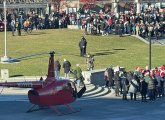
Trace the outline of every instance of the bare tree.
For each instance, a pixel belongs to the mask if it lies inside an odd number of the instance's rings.
[[[83,4],[83,8],[90,8],[95,7],[96,3],[96,0],[80,0],[80,3]]]
[[[63,7],[69,5],[67,4],[71,3],[71,0],[48,0],[48,3],[54,6],[57,10],[58,11],[63,8]]]

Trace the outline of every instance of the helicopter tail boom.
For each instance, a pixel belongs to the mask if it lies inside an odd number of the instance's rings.
[[[32,81],[30,82],[6,82],[0,83],[0,86],[7,87],[11,87],[24,88],[32,88],[37,89],[42,88],[43,84],[43,82],[37,81]]]

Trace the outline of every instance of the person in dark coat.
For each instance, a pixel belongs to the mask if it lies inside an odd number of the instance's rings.
[[[121,38],[123,34],[123,30],[124,26],[122,22],[120,22],[118,32],[118,33]]]
[[[18,36],[21,36],[21,30],[22,26],[20,21],[19,20],[17,28],[18,32]]]
[[[120,82],[119,71],[116,71],[114,77],[115,88],[115,92],[116,96],[119,96],[119,94]]]
[[[154,95],[155,90],[154,79],[153,81],[152,77],[149,76],[148,85],[148,92],[150,100],[155,100],[155,93]]]
[[[84,56],[86,54],[86,50],[87,42],[84,36],[82,36],[82,38],[79,43],[80,52],[80,56]]]
[[[129,81],[127,79],[127,75],[126,77],[127,73],[124,71],[122,75],[121,76],[121,83],[123,92],[122,90],[123,98],[123,100],[127,100],[127,95],[128,91]]]
[[[63,68],[64,68],[65,78],[69,79],[70,70],[71,68],[71,64],[68,60],[64,59]]]
[[[109,68],[106,68],[105,72],[104,70],[104,79],[106,83],[105,86],[108,87],[109,87]]]
[[[114,85],[114,79],[113,81],[114,77],[114,71],[111,65],[108,70],[109,74],[109,85],[110,89],[112,89]]]
[[[143,77],[140,79],[140,91],[142,98],[142,102],[147,102],[146,97],[148,88],[148,84],[146,83]]]

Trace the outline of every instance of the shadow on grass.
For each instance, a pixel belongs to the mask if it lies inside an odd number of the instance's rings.
[[[100,51],[101,52],[92,52],[92,55],[96,56],[100,56],[105,55],[115,54],[115,52],[112,52],[108,51],[104,52]],[[68,55],[80,57],[83,57],[79,55],[81,54],[66,54]],[[87,56],[82,56],[85,57]]]
[[[108,51],[104,51],[100,52],[102,51],[94,53],[92,54],[95,56],[99,56],[106,55],[115,54],[115,52],[113,52],[106,50]]]
[[[94,56],[100,56],[107,55],[116,54],[117,51],[122,51],[127,49],[118,48],[114,48],[113,51],[108,50],[104,50],[97,52],[93,53]]]
[[[123,50],[127,50],[125,49],[119,48],[115,48],[112,50],[122,51]]]
[[[31,35],[39,35],[46,34],[48,33],[44,32],[33,33],[33,32],[29,34]]]
[[[107,48],[107,50],[103,50],[92,52],[91,53],[92,55],[97,56],[102,56],[107,55],[116,54],[118,50],[119,51],[122,51],[127,49],[118,48],[114,48],[112,52],[112,50],[108,50]],[[63,55],[69,55],[78,56],[79,58],[80,54],[74,53],[70,53],[64,54],[63,52]],[[90,53],[90,52],[89,51],[89,53]]]
[[[31,36],[35,35],[39,35],[48,34],[45,32],[36,32],[38,33],[30,32],[32,33],[22,32],[25,33],[20,36],[24,36],[33,35]]]
[[[12,75],[9,77],[20,77],[25,75]]]

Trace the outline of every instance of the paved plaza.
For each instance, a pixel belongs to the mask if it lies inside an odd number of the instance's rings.
[[[27,110],[31,105],[28,100],[27,95],[28,89],[10,88],[5,88],[0,96],[0,120],[145,120],[143,119],[152,120],[164,120],[165,116],[164,112],[165,106],[165,98],[160,98],[155,101],[150,101],[146,103],[142,103],[139,96],[137,101],[130,101],[132,100],[123,101],[121,96],[119,97],[115,97],[115,95],[114,90],[110,90],[107,88],[101,86],[97,86],[90,84],[91,85],[87,85],[87,90],[83,97],[79,99],[75,102],[71,104],[74,109],[80,110],[79,112],[62,116],[58,116],[53,110],[49,109],[45,109],[40,111],[36,111],[31,113],[26,113]],[[58,106],[59,109],[64,112],[67,112],[67,109],[63,106]]]

